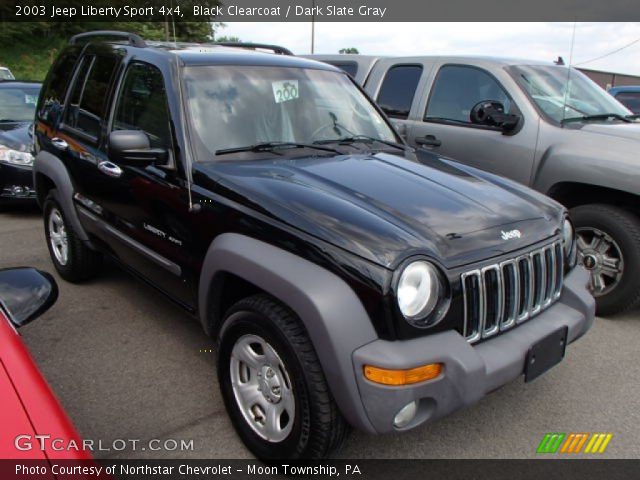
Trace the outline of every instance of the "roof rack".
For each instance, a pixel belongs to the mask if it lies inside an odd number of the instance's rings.
[[[119,31],[100,30],[102,31],[94,31],[78,34],[72,37],[69,42],[71,44],[76,44],[78,41],[94,37],[112,37],[124,39],[127,39],[130,45],[137,47],[143,48],[147,46],[142,37],[134,33]]]
[[[293,55],[293,53],[287,48],[275,45],[267,44],[244,42],[212,42],[213,44],[222,46],[255,50],[258,49],[270,50],[274,52],[272,53],[283,55]]]

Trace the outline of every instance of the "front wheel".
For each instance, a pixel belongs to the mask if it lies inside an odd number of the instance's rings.
[[[571,216],[576,229],[579,257],[579,262],[590,272],[590,289],[596,300],[598,315],[610,315],[628,310],[640,304],[640,231],[640,218],[621,208],[604,204],[592,204],[577,207],[571,210]]]
[[[258,458],[267,461],[282,459],[316,459],[324,457],[341,446],[348,432],[348,427],[340,414],[328,388],[323,372],[307,333],[297,317],[284,307],[266,295],[257,295],[237,302],[228,312],[219,338],[217,367],[221,392],[233,424],[244,443]]]

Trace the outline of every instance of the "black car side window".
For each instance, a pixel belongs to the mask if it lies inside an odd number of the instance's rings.
[[[475,67],[455,65],[445,65],[440,70],[437,75],[428,104],[424,119],[426,121],[450,121],[456,123],[464,123],[471,124],[470,113],[473,107],[479,102],[486,100],[494,100],[503,103],[505,112],[510,112],[510,99],[496,79],[485,71]]]
[[[381,108],[389,117],[401,119],[407,119],[410,111],[418,84],[423,70],[421,65],[398,65],[390,68],[386,74],[377,97],[377,102]]]
[[[89,136],[97,139],[100,134],[102,123],[105,117],[106,103],[112,78],[117,65],[116,57],[100,56],[85,56],[75,82],[66,119],[67,125]]]
[[[150,143],[153,148],[162,148],[171,149],[170,119],[166,92],[162,74],[156,67],[145,63],[137,62],[128,67],[117,101],[113,126],[113,130],[140,130],[145,132],[150,139]]]

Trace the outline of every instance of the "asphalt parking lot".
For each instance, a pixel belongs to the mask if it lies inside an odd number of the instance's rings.
[[[139,439],[141,445],[152,439],[193,440],[193,451],[111,450],[95,451],[96,458],[252,458],[233,431],[218,391],[214,353],[204,352],[214,347],[196,322],[149,287],[114,266],[107,266],[102,277],[81,286],[60,281],[60,301],[42,317],[20,331],[34,358],[82,436],[109,448],[116,439]],[[437,422],[401,435],[378,437],[355,432],[339,456],[345,458],[534,458],[536,447],[546,432],[610,432],[614,435],[604,455],[608,458],[640,458],[640,364],[637,360],[640,340],[640,312],[636,311],[615,318],[597,319],[594,328],[582,339],[569,347],[566,360],[530,385],[517,380],[484,399],[478,405]],[[46,246],[39,212],[19,210],[0,214],[0,268],[28,265],[53,272]]]

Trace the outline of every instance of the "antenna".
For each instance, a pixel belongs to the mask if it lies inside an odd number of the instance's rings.
[[[175,21],[173,11],[173,0],[171,0],[170,5],[170,6],[172,13],[171,17],[172,29],[174,46],[178,47],[177,46],[176,35],[175,25]]]
[[[564,97],[562,112],[562,120],[561,124],[563,124],[565,119],[566,112],[569,92],[571,84],[571,72],[573,61],[573,54],[575,42],[576,26],[577,21],[574,21],[573,26],[572,38],[571,43],[569,60],[569,64],[567,68],[567,80]]]

